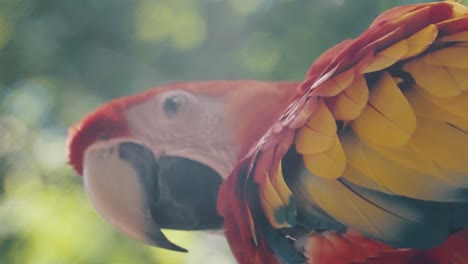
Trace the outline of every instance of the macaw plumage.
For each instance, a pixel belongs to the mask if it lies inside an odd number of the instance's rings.
[[[272,123],[291,100],[298,83],[289,82],[225,81],[210,81],[206,82],[176,83],[162,88],[153,89],[143,93],[114,100],[98,108],[70,130],[69,144],[69,162],[78,174],[82,175],[85,189],[91,201],[101,216],[119,230],[131,237],[158,247],[180,251],[187,251],[170,242],[159,229],[164,228],[191,230],[222,229],[223,221],[216,208],[217,196],[221,182],[228,177],[237,160],[247,152],[249,146],[266,131],[268,125]],[[278,110],[271,109],[270,104],[282,105]],[[258,95],[264,100],[257,103]]]
[[[71,164],[84,179],[86,189],[94,205],[104,218],[124,233],[153,245],[180,251],[184,250],[166,239],[159,228],[194,230],[222,228],[238,262],[242,264],[281,263],[367,263],[371,264],[402,263],[468,264],[468,109],[468,8],[454,0],[394,8],[380,15],[362,35],[353,40],[347,40],[328,50],[313,63],[302,83],[274,83],[250,81],[222,81],[176,84],[110,102],[87,117],[72,130],[69,144]]]

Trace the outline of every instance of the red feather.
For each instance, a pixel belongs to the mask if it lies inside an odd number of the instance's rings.
[[[354,40],[346,40],[322,54],[310,68],[304,81],[298,88],[296,97],[278,120],[250,150],[222,186],[218,197],[218,210],[225,219],[226,235],[232,250],[239,263],[274,263],[278,262],[270,248],[266,245],[264,235],[256,229],[257,219],[251,219],[250,205],[246,191],[249,184],[262,184],[266,172],[281,159],[292,143],[292,137],[297,129],[303,125],[315,108],[318,97],[329,96],[330,91],[316,88],[329,79],[357,65],[356,72],[364,69],[378,52],[414,34],[429,25],[436,24],[439,30],[438,38],[456,32],[468,30],[468,17],[453,19],[454,14],[453,4],[444,2],[399,7],[388,11],[377,18],[368,30]],[[464,230],[451,236],[445,243],[431,250],[395,250],[381,243],[363,237],[358,234],[349,233],[343,236],[335,234],[322,234],[310,236],[308,242],[314,242],[314,246],[305,255],[309,254],[311,263],[353,263],[384,264],[389,263],[424,263],[457,264],[468,263],[468,231]],[[255,181],[248,178],[255,177]]]

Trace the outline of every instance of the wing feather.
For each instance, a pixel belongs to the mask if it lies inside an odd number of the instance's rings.
[[[369,29],[355,40],[347,40],[326,52],[311,66],[305,80],[298,88],[297,96],[278,120],[239,163],[220,191],[220,213],[225,216],[226,226],[238,224],[240,231],[226,234],[240,263],[260,263],[276,254],[279,261],[292,262],[299,260],[293,255],[304,256],[312,263],[317,261],[386,263],[391,260],[437,260],[439,253],[453,250],[452,255],[463,253],[450,242],[452,237],[458,236],[456,232],[468,227],[468,8],[459,3],[449,1],[400,7],[386,12],[376,19]],[[222,199],[232,199],[234,203],[233,209]],[[350,239],[355,232],[366,239]],[[393,248],[412,248],[403,252]],[[435,250],[417,250],[438,246]],[[457,261],[455,257],[448,257],[447,261]]]
[[[405,145],[411,137],[416,127],[416,119],[414,113],[405,97],[395,81],[389,73],[384,71],[373,86],[372,85],[368,102],[361,115],[351,123],[352,128],[359,136],[363,141],[386,146],[399,147]]]

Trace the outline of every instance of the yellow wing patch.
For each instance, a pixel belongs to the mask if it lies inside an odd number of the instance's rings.
[[[389,47],[380,52],[376,54],[371,62],[365,68],[362,73],[368,73],[377,71],[382,70],[391,66],[397,62],[405,59],[419,55],[429,47],[437,37],[438,29],[436,25],[431,24],[406,39],[403,39]]]
[[[437,36],[438,31],[437,26],[431,24],[408,38],[406,40],[408,46],[407,53],[400,59],[406,59],[420,54],[429,47],[429,45],[433,43]]]
[[[334,118],[325,104],[322,99],[320,100],[315,110],[310,116],[303,128],[299,129],[299,130],[296,136],[296,146],[299,153],[306,154],[314,154],[322,152],[330,148],[332,145],[335,138],[337,129],[336,122]]]
[[[468,12],[468,7],[458,2],[461,2],[457,0],[450,0],[446,2],[450,3],[453,7],[453,9],[455,13],[455,17],[459,17],[467,14]]]
[[[416,126],[416,118],[408,102],[390,74],[384,71],[380,78],[372,89],[370,93],[368,104],[362,113],[360,117],[353,121],[351,125],[356,132],[363,140],[380,145],[389,146],[401,146],[407,143],[413,132]]]
[[[292,196],[292,193],[285,181],[283,176],[281,162],[280,162],[277,170],[277,174],[273,174],[272,177],[271,181],[273,186],[278,194],[283,204],[287,205],[289,203]]]
[[[461,115],[457,115],[450,112],[451,109],[447,110],[443,108],[444,104],[441,106],[434,102],[435,98],[430,99],[422,95],[419,89],[411,89],[407,91],[406,90],[405,95],[410,103],[411,106],[417,117],[421,117],[437,121],[440,120],[444,120],[449,123],[453,124],[459,127],[462,126],[468,126],[468,119],[466,119],[466,116]]]
[[[345,169],[346,163],[346,158],[341,145],[340,141],[336,135],[335,136],[333,143],[329,149],[323,152],[315,154],[306,154],[303,156],[305,165],[308,170],[313,173],[319,176],[326,178],[334,179],[340,177]]]
[[[326,81],[322,84],[315,90],[314,91],[314,95],[317,96],[334,96],[341,92],[348,87],[353,82],[355,75],[355,70],[356,69],[352,68],[348,70],[333,77]]]
[[[423,200],[444,201],[467,201],[468,180],[468,30],[439,38],[436,47],[431,46],[439,33],[437,25],[429,25],[411,36],[398,42],[376,54],[366,67],[356,66],[349,69],[318,86],[312,95],[321,95],[317,107],[311,114],[305,126],[297,130],[295,141],[297,152],[303,154],[304,165],[316,181],[321,181],[332,188],[340,188],[328,182],[341,177],[357,185],[389,194],[394,194]],[[328,208],[327,212],[334,211],[331,204],[321,200],[320,205]],[[342,126],[337,126],[337,121],[343,121]],[[362,68],[362,74],[358,74],[358,67]],[[429,47],[436,49],[426,52]],[[402,65],[396,64],[405,59]]]
[[[416,86],[415,88],[424,98],[428,100],[435,105],[444,110],[454,115],[466,120],[468,119],[468,106],[467,102],[468,98],[468,91],[461,93],[457,96],[447,97],[438,97],[432,96],[428,93]],[[468,75],[468,70],[466,72]]]
[[[426,154],[434,163],[443,168],[463,173],[465,173],[468,179],[468,133],[448,123],[438,121],[419,119],[418,127],[413,138],[411,140],[410,145]]]
[[[342,141],[347,157],[353,156],[353,159],[349,158],[349,171],[351,178],[344,172],[343,177],[357,184],[362,183],[366,180],[360,178],[365,178],[373,180],[372,185],[367,184],[362,186],[390,194],[395,194],[418,199],[427,200],[450,201],[464,201],[467,197],[458,197],[457,190],[461,187],[453,183],[443,177],[443,172],[429,160],[425,159],[424,155],[408,147],[404,148],[390,148],[375,146],[370,146],[365,144],[356,137],[352,136],[343,136]]]
[[[349,121],[357,118],[362,112],[367,103],[369,95],[369,90],[364,76],[360,76],[352,84],[336,97],[336,100],[333,105],[331,110],[333,115],[335,119],[340,120],[344,120]]]
[[[284,221],[278,220],[278,216],[276,214],[277,210],[281,210],[279,209],[285,206],[284,205],[272,184],[268,176],[267,177],[263,184],[260,185],[261,200],[262,206],[270,223],[276,228],[288,227],[289,226],[285,220]]]
[[[315,202],[317,206],[324,210],[335,219],[340,219],[341,222],[347,226],[352,226],[354,230],[363,233],[368,234],[372,237],[389,237],[388,240],[396,240],[401,234],[398,232],[403,232],[404,221],[391,213],[381,209],[365,199],[357,195],[338,181],[326,179],[312,175],[305,177],[301,177],[300,187],[309,200]],[[392,230],[392,232],[387,231]]]
[[[418,60],[412,61],[406,64],[403,69],[408,72],[410,72],[418,85],[425,90],[435,96],[442,97],[449,97],[459,95],[462,89],[455,80],[450,73],[446,67],[442,66],[433,65],[426,63],[420,59]]]
[[[295,222],[295,216],[296,210],[293,196],[291,191],[285,181],[282,173],[281,162],[269,172],[267,174],[264,181],[260,185],[260,200],[266,216],[274,228],[279,228],[291,227]]]
[[[408,45],[407,40],[404,39],[376,54],[370,64],[364,69],[363,73],[366,73],[378,71],[387,68],[403,58],[408,52]]]
[[[456,47],[450,47],[441,49],[430,53],[424,56],[424,61],[429,64],[446,67],[451,67],[464,69],[468,69],[468,47],[454,46]]]
[[[337,127],[336,122],[333,116],[323,100],[320,100],[317,107],[308,120],[304,127],[298,130],[295,143],[297,151],[302,154],[304,154],[304,161],[307,168],[320,176],[328,178],[335,178],[340,177],[345,167],[346,161],[340,142],[337,136]]]

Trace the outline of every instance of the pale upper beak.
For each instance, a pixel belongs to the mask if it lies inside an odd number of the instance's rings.
[[[154,246],[176,251],[186,252],[187,250],[170,242],[162,232],[161,228],[188,230],[216,229],[222,226],[222,218],[217,214],[216,207],[217,193],[222,180],[220,176],[213,170],[204,165],[188,159],[176,157],[160,157],[157,162],[152,152],[141,143],[127,139],[114,139],[93,144],[85,151],[83,176],[85,189],[93,205],[101,216],[118,230],[129,236]]]

